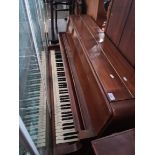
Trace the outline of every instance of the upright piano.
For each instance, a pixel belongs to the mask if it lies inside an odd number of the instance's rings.
[[[134,128],[135,106],[135,80],[134,57],[135,50],[134,49],[134,0],[112,0],[107,14],[107,23],[104,32],[91,17],[87,15],[71,15],[68,20],[66,32],[59,33],[59,45],[49,47],[49,65],[50,85],[49,85],[52,114],[52,132],[53,154],[58,155],[66,154],[89,155],[91,154],[91,142],[101,137],[107,136],[113,133],[123,131],[129,129]]]
[[[134,127],[135,88],[134,85],[135,78],[134,67],[126,59],[116,47],[109,38],[99,27],[89,15],[71,15],[69,18],[66,32],[59,33],[59,42],[60,46],[50,47],[49,50],[50,91],[51,96],[52,118],[52,128],[53,134],[52,138],[53,144],[53,150],[55,155],[66,154],[90,154],[89,149],[91,141],[98,138],[115,132],[120,131]]]

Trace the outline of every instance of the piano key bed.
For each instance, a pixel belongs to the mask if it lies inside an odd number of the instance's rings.
[[[54,98],[54,102],[55,122],[56,142],[56,144],[71,142],[75,142],[78,141],[78,136],[74,126],[73,117],[71,107],[70,99],[67,85],[67,81],[65,75],[65,70],[62,58],[61,53],[60,51],[51,50],[51,58],[52,74]]]

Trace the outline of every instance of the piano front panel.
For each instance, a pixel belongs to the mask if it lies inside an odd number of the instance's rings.
[[[110,108],[107,103],[108,101],[104,95],[103,94],[102,90],[99,86],[92,72],[84,55],[83,54],[82,49],[78,41],[75,46],[71,46],[75,44],[71,38],[69,34],[65,36],[67,41],[69,42],[64,45],[69,44],[71,47],[70,51],[69,49],[65,51],[67,55],[68,59],[70,63],[70,68],[72,71],[75,84],[76,92],[79,97],[79,105],[81,110],[81,114],[84,122],[85,130],[90,130],[94,133],[94,137],[96,134],[100,132],[101,128],[106,124],[109,119],[111,115]],[[62,35],[64,35],[63,32]]]

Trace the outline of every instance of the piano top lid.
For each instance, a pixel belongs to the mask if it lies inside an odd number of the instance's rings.
[[[109,62],[107,58],[104,54],[100,47],[99,43],[98,45],[94,37],[90,31],[89,31],[88,27],[84,22],[80,16],[76,16],[74,15],[70,17],[71,23],[72,23],[77,35],[77,37],[79,40],[83,49],[84,53],[95,76],[99,81],[106,95],[110,102],[134,98],[130,92],[126,87],[120,78],[117,71],[113,67]]]
[[[82,15],[81,18],[96,41],[97,44],[99,44],[102,51],[105,56],[117,73],[124,84],[128,90],[132,95],[134,98],[135,94],[135,71],[134,69],[129,63],[122,55],[121,53],[109,39],[96,23],[92,20],[90,16],[84,15]]]

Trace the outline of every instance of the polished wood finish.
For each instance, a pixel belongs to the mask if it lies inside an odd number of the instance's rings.
[[[99,79],[102,83],[101,84],[106,93],[111,92],[116,96],[116,100],[129,99],[133,97],[134,95],[134,71],[133,69],[127,62],[119,53],[110,42],[106,42],[104,45],[103,42],[99,44],[99,41],[104,38],[102,38],[101,33],[103,33],[99,28],[98,26],[94,24],[95,29],[93,30],[93,31],[89,28],[94,26],[90,26],[93,21],[89,22],[87,22],[88,20],[86,16],[83,17],[79,16],[73,17],[75,18],[71,18],[73,24],[77,32],[79,37],[77,38],[81,38],[81,43],[84,47],[84,53],[88,56],[90,61],[94,68]],[[124,85],[124,83],[123,76],[127,77],[128,80],[125,84],[130,86],[126,89]],[[115,78],[113,80],[110,76],[110,74],[114,75]],[[102,49],[100,45],[102,45],[108,47],[103,49]],[[126,65],[129,70],[129,75],[126,70],[126,69]],[[114,58],[118,57],[119,62]],[[113,65],[111,67],[110,61]],[[121,79],[119,78],[120,76],[119,74],[121,74]],[[107,51],[107,48],[111,49]],[[91,19],[88,16],[89,20]],[[122,66],[123,63],[125,66]],[[132,90],[132,94],[131,92],[130,90]]]
[[[118,47],[122,53],[128,60],[132,65],[133,66],[135,66],[135,3],[136,2],[132,1],[132,5],[129,13],[128,19],[125,26],[120,42],[119,47]]]
[[[114,134],[110,136],[102,138],[92,141],[92,146],[95,155],[134,155],[135,153],[135,130],[133,129],[131,129],[126,131]]]
[[[109,16],[106,28],[106,33],[111,40],[113,41],[116,46],[118,46],[122,35],[123,29],[124,31],[124,26],[126,22],[129,12],[131,6],[132,0],[113,0],[112,3],[110,14],[110,16]]]
[[[87,25],[88,29],[94,38],[96,42],[102,51],[104,55],[111,64],[116,72],[117,72],[121,80],[125,85],[126,87],[133,97],[134,97],[135,93],[135,75],[134,68],[128,62],[121,54],[121,53],[114,45],[110,40],[98,26],[89,16],[83,15],[81,17],[85,24]],[[123,77],[126,77],[127,79],[127,81],[124,81]]]
[[[135,0],[113,0],[109,9],[108,21],[107,23],[105,32],[110,40],[113,42],[120,52],[134,68],[135,64]]]

